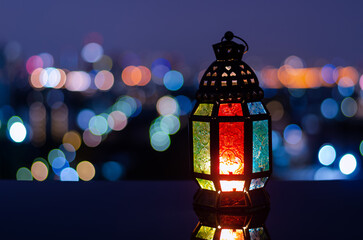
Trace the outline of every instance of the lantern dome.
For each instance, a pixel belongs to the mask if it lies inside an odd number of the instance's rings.
[[[217,60],[210,65],[204,74],[200,82],[199,89],[197,93],[197,100],[204,102],[209,102],[217,100],[223,102],[246,101],[260,101],[264,96],[264,91],[260,88],[258,79],[253,69],[241,60],[244,52],[245,46],[231,41],[230,35],[225,37],[230,33],[235,37],[231,32],[227,32],[220,43],[214,45],[213,47]],[[241,39],[245,44],[248,50],[248,45]],[[223,39],[227,39],[224,42]]]

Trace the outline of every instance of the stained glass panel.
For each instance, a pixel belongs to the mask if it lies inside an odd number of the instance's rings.
[[[241,104],[239,103],[228,103],[224,104],[220,104],[219,111],[218,115],[221,116],[243,116]]]
[[[222,229],[221,232],[220,240],[242,240],[244,239],[243,230],[241,229]]]
[[[249,190],[255,190],[253,189],[263,188],[268,178],[269,177],[264,177],[262,178],[252,179]]]
[[[258,227],[260,228],[249,229],[250,236],[250,240],[267,240],[268,238],[268,237],[263,228],[262,227]]]
[[[196,179],[198,182],[201,188],[204,189],[209,190],[216,191],[215,186],[213,182],[213,181],[197,178]]]
[[[253,124],[253,173],[267,171],[269,170],[269,145],[268,124],[268,120],[263,120],[261,121],[254,121]]]
[[[248,102],[247,104],[249,111],[251,115],[264,114],[266,114],[266,112],[261,102]]]
[[[225,192],[239,191],[243,191],[245,181],[229,181],[221,180],[220,182],[222,191]]]
[[[194,172],[208,174],[210,174],[210,169],[211,165],[210,160],[210,123],[208,122],[195,122],[197,121],[193,122],[193,158]]]
[[[198,107],[194,114],[194,115],[203,116],[211,116],[213,107],[213,104],[200,103]]]
[[[219,125],[219,148],[220,174],[243,174],[244,168],[244,122],[220,122]]]
[[[198,238],[208,240],[213,240],[214,235],[216,230],[216,228],[214,228],[206,226],[202,226],[199,230],[196,236]]]

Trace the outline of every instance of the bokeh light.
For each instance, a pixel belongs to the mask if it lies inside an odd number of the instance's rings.
[[[109,56],[103,55],[98,61],[93,63],[93,68],[98,71],[106,70],[109,71],[112,69],[113,63],[112,59]]]
[[[328,119],[332,119],[336,117],[338,113],[339,108],[337,103],[334,99],[330,98],[326,98],[321,104],[320,109],[323,116]]]
[[[343,100],[341,104],[341,110],[344,116],[348,117],[352,117],[357,113],[358,107],[356,102],[353,98],[349,97],[348,97],[344,99]]]
[[[122,175],[124,170],[123,171],[123,167],[117,162],[113,161],[109,161],[105,163],[104,163],[102,167],[102,173],[105,178],[110,181],[115,181],[119,179]]]
[[[179,107],[177,102],[173,97],[169,96],[162,96],[157,102],[156,106],[157,110],[160,115],[174,115],[178,113]]]
[[[79,181],[79,177],[77,171],[74,169],[70,167],[66,167],[68,168],[65,168],[61,171],[60,176],[60,180],[63,181]]]
[[[48,161],[51,166],[52,166],[53,162],[56,158],[64,158],[65,160],[65,154],[59,149],[53,149],[49,152],[48,157]]]
[[[41,57],[34,55],[36,56],[32,56],[27,60],[26,65],[26,69],[28,73],[28,74],[32,74],[33,71],[38,68],[43,68],[43,62]]]
[[[336,153],[335,149],[332,145],[328,144],[324,144],[320,149],[318,155],[319,162],[323,165],[327,166],[331,165],[334,161],[336,157]]]
[[[125,68],[122,72],[122,81],[128,86],[136,86],[136,85],[140,86],[144,86],[148,84],[150,82],[151,76],[150,70],[147,67],[143,66],[138,66],[138,67],[130,65]]]
[[[90,130],[92,134],[97,135],[101,135],[105,134],[108,128],[108,124],[107,119],[103,116],[99,115],[95,115],[97,116],[92,117],[89,122],[89,130]]]
[[[164,76],[163,81],[166,88],[171,91],[176,91],[180,89],[183,85],[184,81],[184,77],[183,76],[180,72],[174,70],[167,72]]]
[[[272,130],[272,150],[274,151],[278,149],[281,145],[282,143],[282,139],[280,133],[274,130]]]
[[[43,181],[47,178],[48,174],[48,167],[41,161],[34,161],[31,167],[31,173],[35,180],[36,179],[38,181]]]
[[[84,181],[89,181],[93,179],[95,175],[95,169],[93,165],[93,164],[88,161],[82,161],[77,165],[76,169],[80,179]]]
[[[277,121],[281,120],[284,114],[284,109],[282,104],[278,101],[270,101],[266,106],[269,111],[271,115],[271,120],[273,121]]]
[[[16,179],[19,181],[32,181],[33,179],[33,177],[31,172],[28,168],[22,167],[23,168],[19,168],[16,174]]]
[[[151,70],[152,74],[158,78],[160,78],[162,79],[167,72],[171,70],[171,65],[169,61],[163,58],[159,58],[155,60],[154,61],[151,66]]]
[[[164,151],[169,148],[171,142],[168,134],[162,131],[157,131],[150,136],[150,142],[153,149],[160,152]]]
[[[60,176],[62,170],[69,167],[69,162],[63,157],[58,157],[54,159],[52,163],[52,168],[55,174],[59,176]]]
[[[59,148],[64,154],[67,161],[70,162],[71,162],[75,159],[76,155],[76,151],[73,145],[69,143],[66,143],[62,144]]]
[[[285,141],[289,143],[290,144],[297,144],[301,141],[302,137],[302,131],[300,127],[298,125],[294,124],[289,124],[284,130],[284,137]]]
[[[355,157],[351,154],[345,154],[340,160],[339,164],[339,168],[342,173],[346,175],[348,175],[352,174],[355,170],[357,166],[357,162]]]
[[[363,156],[363,140],[362,140],[359,146],[359,150],[362,156]]]
[[[138,109],[138,105],[135,99],[129,96],[123,96],[114,104],[113,109],[115,111],[120,111],[122,112],[128,117],[132,116],[136,111]]]
[[[19,143],[23,142],[27,134],[27,131],[23,123],[20,122],[16,122],[12,124],[9,130],[9,133],[11,140],[17,143]]]
[[[335,83],[337,80],[337,76],[334,76],[335,66],[331,65],[332,64],[328,64],[324,66],[323,67],[321,70],[321,74],[323,79],[326,83],[331,84]]]
[[[178,95],[176,98],[178,104],[180,109],[180,115],[186,115],[190,113],[193,107],[190,99],[186,96],[182,95]]]
[[[96,76],[95,77],[95,84],[98,89],[103,91],[107,91],[112,88],[112,87],[114,83],[114,77],[112,73],[108,71],[104,70],[99,72],[98,72]]]
[[[7,123],[7,128],[9,131],[11,127],[14,123],[18,122],[23,123],[23,120],[18,116],[13,116],[11,117],[10,117]]]
[[[67,74],[67,80],[65,84],[65,87],[70,91],[84,91],[88,89],[90,87],[91,83],[91,79],[88,73],[81,71],[72,71]]]
[[[162,116],[160,122],[160,126],[161,130],[170,135],[174,134],[178,132],[180,128],[180,123],[179,118],[173,115],[164,115],[166,116]]]
[[[81,144],[81,137],[79,133],[75,131],[70,131],[66,133],[65,133],[63,137],[62,141],[66,150],[69,151],[77,150],[80,148]],[[67,143],[73,146],[73,148],[68,147]]]
[[[91,63],[94,63],[100,60],[103,55],[103,49],[101,45],[97,43],[91,42],[93,43],[89,43],[84,46],[81,52],[81,55],[84,61]]]
[[[79,127],[83,130],[87,129],[89,124],[90,119],[94,116],[95,116],[95,114],[92,110],[88,109],[84,109],[80,111],[77,117],[77,123]]]
[[[42,59],[43,65],[44,68],[51,67],[53,67],[54,63],[54,59],[52,55],[48,53],[40,53],[38,56]]]
[[[345,97],[347,97],[351,96],[354,92],[354,85],[353,81],[349,78],[341,78],[339,81],[338,86],[338,90],[341,95]]]
[[[83,134],[83,142],[89,147],[94,147],[98,146],[101,142],[102,141],[102,137],[101,136],[92,134],[89,129],[86,129]]]
[[[127,119],[126,115],[122,112],[118,111],[114,111],[110,113],[107,119],[108,124],[111,129],[117,131],[119,131],[125,128],[127,124]]]

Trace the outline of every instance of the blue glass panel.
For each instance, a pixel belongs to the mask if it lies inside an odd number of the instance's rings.
[[[259,188],[263,188],[268,178],[269,177],[264,177],[262,178],[252,179],[249,189],[250,190],[258,189]]]
[[[266,114],[266,112],[261,102],[248,102],[247,104],[249,111],[251,115],[264,114]]]

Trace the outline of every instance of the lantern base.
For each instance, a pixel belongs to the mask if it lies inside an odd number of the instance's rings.
[[[212,191],[201,189],[194,195],[193,206],[199,208],[205,208],[220,211],[224,211],[226,212],[231,211],[252,212],[264,209],[268,209],[270,205],[269,196],[267,192],[263,189],[258,189],[247,192],[220,192]]]

